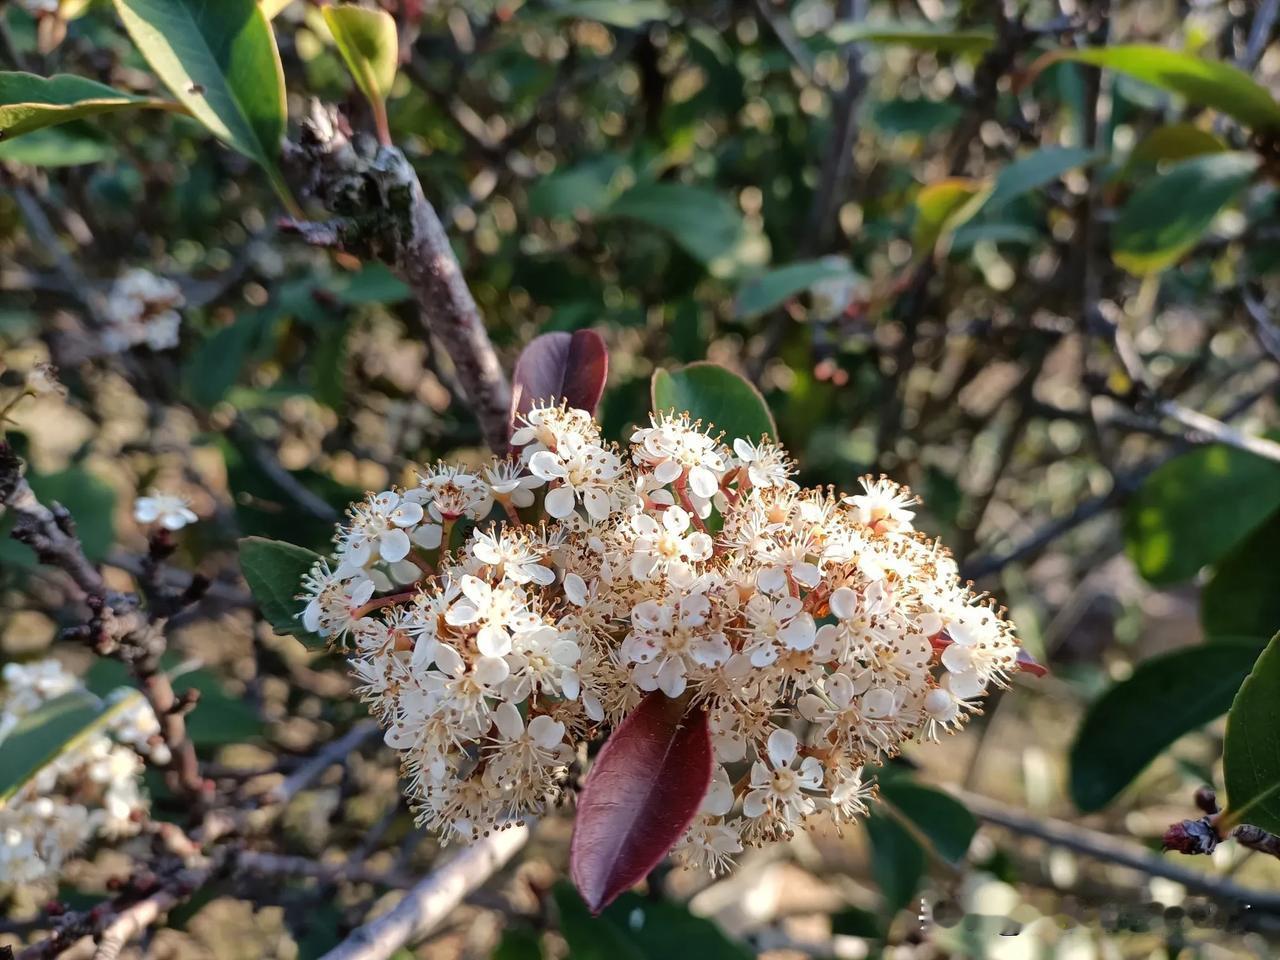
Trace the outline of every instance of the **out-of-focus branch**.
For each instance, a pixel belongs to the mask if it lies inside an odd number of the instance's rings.
[[[1124,866],[1148,876],[1159,877],[1178,883],[1193,892],[1247,905],[1255,912],[1280,913],[1280,893],[1245,887],[1227,878],[1214,876],[1179,866],[1149,852],[1139,845],[1076,824],[1038,815],[1033,816],[986,797],[966,792],[958,792],[958,796],[973,814],[983,821],[1095,859]]]
[[[1250,29],[1244,54],[1238,65],[1243,71],[1250,72],[1257,67],[1273,32],[1280,9],[1280,0],[1261,0],[1255,11]]]
[[[302,194],[318,199],[335,218],[321,224],[288,220],[282,225],[315,244],[335,247],[365,258],[377,258],[389,264],[411,288],[419,305],[419,315],[425,332],[434,335],[447,350],[491,448],[505,453],[509,434],[510,386],[436,211],[425,196],[414,169],[402,152],[394,147],[378,147],[375,152],[357,146],[341,129],[338,118],[318,105],[304,123],[299,143],[290,145],[286,158],[298,175]]]
[[[371,720],[356,724],[347,734],[325,746],[322,750],[295,771],[269,793],[267,799],[271,803],[285,804],[320,777],[329,767],[343,760],[374,737],[380,731],[377,723]]]
[[[508,862],[527,841],[530,833],[529,826],[521,825],[496,832],[473,843],[406,893],[404,899],[388,913],[356,930],[342,943],[324,955],[322,960],[385,960],[406,944],[420,940],[429,933],[470,893],[482,885]]]

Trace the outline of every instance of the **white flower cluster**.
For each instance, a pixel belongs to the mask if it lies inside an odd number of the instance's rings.
[[[177,283],[141,268],[135,268],[126,272],[116,279],[107,298],[104,312],[109,324],[102,334],[103,348],[116,354],[143,343],[156,352],[178,346],[181,321],[179,310],[186,301]]]
[[[854,497],[796,485],[786,452],[771,442],[736,438],[730,447],[689,416],[655,415],[624,449],[604,441],[588,413],[561,406],[537,406],[512,436],[520,455],[473,472],[441,464],[421,473],[417,486],[368,495],[338,528],[334,556],[316,565],[304,582],[304,626],[350,648],[361,692],[384,724],[387,744],[399,750],[420,822],[444,835],[473,838],[556,799],[584,743],[606,734],[651,690],[707,710],[716,759],[715,777],[701,814],[675,852],[686,863],[719,869],[747,844],[785,837],[819,813],[843,822],[865,812],[864,764],[894,755],[904,742],[959,727],[991,684],[1002,684],[1017,663],[1018,645],[994,606],[960,584],[955,563],[942,546],[912,529],[914,498],[891,481],[866,479]]]
[[[8,799],[0,802],[0,885],[22,885],[57,880],[65,861],[94,838],[112,839],[136,833],[135,811],[146,810],[147,803],[139,783],[143,765],[139,753],[148,755],[157,763],[167,762],[167,748],[158,741],[159,725],[151,708],[135,693],[121,689],[103,706],[107,721],[41,768]],[[80,682],[53,659],[26,664],[7,663],[2,674],[4,685],[0,695],[0,758],[5,754],[5,741],[27,716],[57,697],[84,692]]]

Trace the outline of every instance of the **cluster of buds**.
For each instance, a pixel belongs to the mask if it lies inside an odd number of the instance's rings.
[[[142,344],[157,352],[178,346],[181,317],[179,310],[186,302],[178,285],[145,269],[137,268],[128,271],[116,279],[107,298],[104,313],[109,325],[102,332],[103,348],[109,352],[118,353]]]
[[[148,806],[140,784],[144,755],[161,764],[168,762],[167,748],[159,739],[159,725],[152,710],[136,692],[121,689],[102,703],[101,722],[38,770],[9,797],[0,800],[0,884],[24,885],[57,880],[65,862],[93,838],[115,839],[137,833],[139,814]],[[66,696],[90,697],[78,680],[53,659],[26,664],[9,662],[3,669],[4,688],[0,694],[0,754],[25,717],[51,701]]]
[[[352,506],[335,536],[335,552],[304,579],[300,616],[306,628],[348,649],[359,688],[398,751],[419,822],[447,838],[472,838],[544,809],[561,794],[572,766],[653,690],[707,712],[716,761],[711,789],[675,856],[690,865],[722,870],[745,845],[787,837],[820,815],[843,822],[863,814],[870,789],[862,767],[895,755],[907,740],[932,739],[961,726],[990,685],[1001,685],[1018,664],[1018,645],[998,609],[963,585],[946,549],[913,529],[913,496],[887,479],[864,478],[856,495],[798,487],[787,452],[768,440],[737,438],[730,443],[688,415],[657,414],[622,447],[606,442],[588,412],[542,404],[523,417],[511,439],[515,455],[474,471],[443,464],[422,471],[415,486],[372,494]]]

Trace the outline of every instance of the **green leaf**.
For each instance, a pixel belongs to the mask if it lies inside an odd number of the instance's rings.
[[[912,243],[918,255],[924,255],[932,251],[942,238],[972,218],[981,207],[992,188],[983,181],[967,178],[949,177],[927,185],[918,192],[915,198],[916,219],[913,226]]]
[[[100,162],[112,154],[112,147],[100,133],[87,123],[77,121],[31,132],[19,138],[0,141],[0,160],[36,167],[62,167],[84,165]]]
[[[1040,189],[1057,180],[1068,171],[1088,164],[1097,159],[1096,153],[1084,148],[1046,147],[1035,151],[1009,164],[996,176],[994,188],[983,207],[983,213],[994,211],[1021,195]]]
[[[899,135],[923,136],[955,125],[963,114],[963,109],[957,104],[947,101],[936,101],[921,99],[894,98],[874,104],[871,111],[871,121],[882,133],[890,136]]]
[[[974,54],[982,54],[995,43],[995,32],[987,28],[961,29],[925,22],[873,23],[844,21],[836,23],[826,31],[827,38],[837,44],[868,42],[879,45],[897,45],[923,51]]]
[[[904,827],[891,818],[873,813],[866,818],[866,827],[871,847],[871,867],[882,896],[884,914],[888,919],[897,914],[913,899],[925,871],[926,858],[924,850]]]
[[[576,891],[562,882],[554,888],[554,897],[560,916],[561,932],[567,942],[572,960],[671,960],[676,957],[696,957],[700,960],[748,960],[753,955],[742,946],[729,939],[713,922],[693,915],[683,905],[641,897],[632,893],[623,894],[598,917],[592,917]]]
[[[60,74],[47,78],[24,72],[0,72],[0,139],[9,140],[43,128],[95,115],[127,109],[150,108],[181,110],[181,106],[173,102],[125,93],[86,78],[68,74]]]
[[[1238,692],[1229,712],[1224,749],[1224,777],[1229,800],[1226,817],[1231,824],[1248,823],[1274,833],[1280,833],[1280,633],[1271,639]]]
[[[710,190],[678,183],[647,183],[634,186],[621,195],[599,215],[603,218],[626,219],[646,224],[662,231],[696,259],[705,264],[734,251],[741,237],[743,225],[740,213],[728,199]]]
[[[1259,164],[1258,156],[1243,152],[1224,152],[1195,157],[1179,162],[1166,172],[1144,182],[1133,194],[1120,212],[1112,230],[1113,258],[1118,265],[1136,275],[1159,272],[1174,264],[1197,244],[1217,215],[1248,184]]]
[[[395,82],[399,57],[399,46],[395,19],[384,10],[345,5],[333,5],[322,8],[322,13],[336,44],[358,87],[371,104],[384,142],[389,142],[385,104]]]
[[[115,717],[138,702],[140,694],[134,692],[109,705],[87,690],[75,690],[42,704],[39,708],[21,717],[7,737],[0,741],[0,807],[46,765],[100,730]]]
[[[1238,68],[1224,63],[1203,59],[1188,53],[1159,46],[1134,44],[1069,51],[1056,51],[1041,58],[1031,69],[1032,74],[1059,60],[1068,60],[1113,70],[1182,97],[1192,103],[1209,106],[1255,128],[1280,127],[1280,106],[1267,90]]]
[[[659,370],[654,373],[651,385],[652,408],[656,411],[673,410],[677,413],[686,412],[725,433],[726,442],[741,438],[757,441],[764,435],[777,439],[777,428],[769,408],[757,389],[742,377],[722,366],[708,362],[696,362],[671,371]]]
[[[116,9],[136,46],[177,99],[220,140],[265,167],[278,189],[281,183],[276,164],[285,130],[286,106],[283,69],[270,22],[255,0],[219,0],[214,4],[203,0],[114,0]]]
[[[1070,791],[1074,804],[1083,812],[1094,812],[1106,806],[1165,749],[1186,734],[1226,713],[1237,690],[1257,658],[1261,642],[1234,641],[1195,646],[1154,657],[1138,664],[1130,677],[1111,686],[1091,705],[1075,737],[1070,754]]]
[[[1129,155],[1123,167],[1116,175],[1116,179],[1127,179],[1139,171],[1162,162],[1183,160],[1202,155],[1224,152],[1227,148],[1224,142],[1212,133],[1189,122],[1158,127],[1136,145]]]
[[[542,956],[541,939],[537,932],[523,927],[512,927],[505,930],[501,940],[491,956],[491,960],[541,960]]]
[[[1196,449],[1164,464],[1147,478],[1128,504],[1125,517],[1126,550],[1142,575],[1153,584],[1166,585],[1189,579],[1204,567],[1220,560],[1280,507],[1280,465],[1234,448],[1214,445]]]
[[[933,845],[938,854],[950,862],[957,863],[964,860],[978,825],[976,819],[961,802],[945,793],[913,782],[905,777],[891,777],[880,781],[881,796],[925,835]]]
[[[559,19],[579,19],[592,20],[611,26],[626,29],[634,29],[654,21],[666,21],[672,15],[669,6],[661,0],[569,0],[557,4],[548,12],[549,16]]]
[[[300,592],[302,579],[321,558],[318,554],[299,546],[259,537],[246,537],[239,541],[239,555],[241,570],[264,617],[278,633],[298,635],[309,647],[324,648],[324,641],[304,630],[299,617],[303,606],[296,598]]]
[[[1266,637],[1280,629],[1280,566],[1276,562],[1276,549],[1280,542],[1280,512],[1276,512],[1215,565],[1213,575],[1203,590],[1201,600],[1201,622],[1209,639],[1233,637]]]
[[[818,281],[835,277],[857,278],[857,275],[843,258],[833,257],[794,263],[773,269],[743,284],[739,289],[734,308],[737,319],[750,319],[768,312],[794,296],[805,291]]]
[[[268,306],[241,314],[234,322],[213,332],[192,350],[183,367],[182,380],[188,394],[195,403],[207,409],[219,403],[237,380],[250,353],[254,351],[279,315],[279,309]]]

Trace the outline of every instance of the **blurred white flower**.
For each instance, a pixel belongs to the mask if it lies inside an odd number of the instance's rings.
[[[136,522],[146,525],[157,523],[166,530],[176,531],[199,520],[198,516],[191,510],[189,501],[183,496],[152,491],[150,495],[136,498],[133,514]]]

